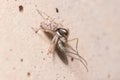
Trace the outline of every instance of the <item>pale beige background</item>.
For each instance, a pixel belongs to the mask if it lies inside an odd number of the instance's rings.
[[[120,80],[120,0],[0,0],[0,80]],[[53,60],[52,55],[47,55],[47,51],[49,46],[49,43],[46,38],[42,33],[43,32],[38,33],[41,35],[36,35],[32,29],[30,28],[33,27],[38,28],[40,24],[42,18],[40,16],[36,11],[36,9],[43,11],[53,18],[64,20],[64,27],[70,29],[70,38],[79,38],[79,46],[78,48],[81,55],[82,56],[87,60],[88,64],[89,72],[86,72],[86,71],[82,64],[76,61],[72,62],[69,66],[65,66],[60,60],[57,56],[53,62]],[[17,7],[22,4],[24,8],[23,12],[19,12],[19,8]],[[55,8],[59,8],[59,13],[56,13]]]

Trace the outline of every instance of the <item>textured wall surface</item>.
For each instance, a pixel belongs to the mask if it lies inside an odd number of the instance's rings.
[[[0,80],[120,80],[120,24],[120,0],[0,0]],[[55,60],[53,60],[52,54],[47,55],[48,50],[50,43],[41,31],[38,36],[30,27],[39,28],[42,17],[37,13],[36,8],[44,12],[53,18],[61,23],[63,22],[64,28],[69,28],[70,32],[70,39],[75,38],[79,38],[79,45],[78,49],[80,53],[80,55],[84,57],[88,63],[89,72],[87,72],[83,65],[78,61],[70,62],[68,66],[64,65],[56,55]],[[60,11],[56,13],[56,7]]]

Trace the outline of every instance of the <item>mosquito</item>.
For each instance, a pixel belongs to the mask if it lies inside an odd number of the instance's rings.
[[[46,36],[47,36],[50,41],[51,41],[50,46],[48,50],[48,54],[51,53],[53,53],[53,55],[56,53],[65,65],[68,65],[69,61],[68,63],[68,57],[72,58],[73,59],[78,60],[83,64],[87,71],[88,71],[87,65],[87,61],[81,56],[80,57],[79,53],[77,49],[78,45],[78,38],[72,39],[72,40],[68,40],[69,34],[69,29],[63,28],[63,25],[59,23],[57,23],[53,20],[56,20],[52,18],[43,12],[42,12],[37,9],[37,12],[42,16],[45,21],[41,22],[40,27],[40,28],[36,30],[33,28],[31,29],[35,30],[35,31],[37,34],[39,30],[42,30]],[[76,50],[74,49],[69,45],[69,41],[73,41],[74,40],[76,40]]]

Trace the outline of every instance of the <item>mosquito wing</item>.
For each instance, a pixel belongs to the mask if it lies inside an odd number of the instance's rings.
[[[58,40],[56,45],[55,50],[57,54],[64,64],[68,65],[68,59],[66,55],[66,52],[64,44],[61,40]]]

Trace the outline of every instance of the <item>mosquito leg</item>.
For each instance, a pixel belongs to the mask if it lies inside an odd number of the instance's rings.
[[[76,50],[74,50],[68,43],[68,47],[74,51],[76,53],[70,52],[69,53],[76,55],[85,62],[86,66],[87,65],[87,61],[81,56],[80,57],[77,47],[78,49],[78,40],[80,39],[77,38],[72,39],[67,41],[71,41],[76,40]]]
[[[41,15],[39,16],[42,16],[44,20],[47,20],[51,22],[54,22],[55,18],[54,19],[49,16],[44,12],[40,11],[37,9],[36,8],[37,12]],[[46,16],[46,17],[45,18],[45,16]]]
[[[84,60],[84,61],[86,64],[87,66],[87,62],[83,57],[79,55],[78,48],[78,40],[80,39],[76,38],[77,42],[76,40],[76,48],[78,56],[83,60]]]
[[[81,56],[79,55],[78,51],[74,50],[71,46],[68,47],[74,51],[75,52],[66,51],[69,53],[73,54],[77,56],[84,61],[87,66],[87,61]]]
[[[88,69],[87,66],[81,59],[75,58],[73,59],[75,59],[80,61],[86,69],[88,73]],[[67,56],[73,58],[72,56],[68,54],[66,54]]]
[[[38,33],[39,30],[45,31],[46,29],[43,27],[42,26],[41,24],[39,28],[35,30],[35,28],[31,27],[35,32],[36,33]]]
[[[77,40],[76,41],[76,50],[79,51],[77,50],[78,44],[78,40],[80,39],[76,38],[73,38],[75,39],[68,40],[68,42],[73,41]]]
[[[87,64],[87,62],[83,57],[78,54],[77,55],[75,51],[75,53],[68,51],[66,52],[77,56],[80,57],[76,59],[79,60],[85,63],[86,66]],[[73,58],[75,58],[74,56]]]
[[[49,16],[48,15],[44,13],[45,16],[47,16],[47,18],[44,17],[42,13],[44,12],[37,10],[39,9],[36,9],[38,13],[39,13],[42,18],[43,16],[43,19],[47,20],[49,20],[47,19],[51,17]]]
[[[55,49],[55,47],[57,43],[58,37],[55,36],[57,35],[55,35],[52,40],[50,44],[50,46],[48,50],[48,54],[51,53],[53,53]]]
[[[37,32],[41,29],[39,28],[35,30],[35,28],[31,27],[31,29],[32,29],[36,32],[34,33],[39,33]]]
[[[53,53],[55,48],[55,45],[51,43],[49,49],[48,48],[48,53],[47,54]]]

